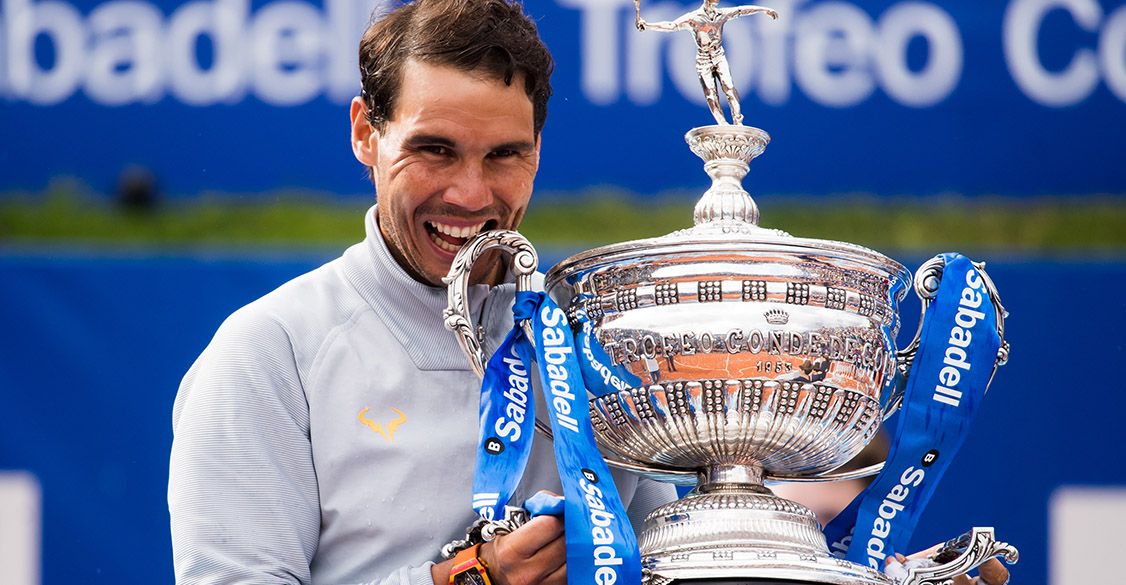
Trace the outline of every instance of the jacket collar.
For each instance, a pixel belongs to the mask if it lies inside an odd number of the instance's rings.
[[[418,282],[406,273],[391,254],[375,219],[376,206],[372,206],[365,215],[366,240],[348,249],[344,256],[345,273],[348,279],[400,342],[416,366],[422,370],[470,370],[469,363],[454,334],[445,328],[442,315],[448,304],[447,289]],[[474,322],[484,326],[488,332],[487,350],[497,347],[512,326],[511,305],[516,289],[512,281],[491,288],[486,285],[473,285],[469,287],[468,304]]]

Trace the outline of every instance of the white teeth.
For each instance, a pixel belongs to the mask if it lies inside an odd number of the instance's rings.
[[[447,224],[435,222],[429,222],[432,227],[439,232],[457,238],[467,238],[480,232],[485,224],[485,221],[473,226],[461,227],[452,226]]]
[[[479,233],[484,226],[486,222],[482,222],[473,226],[463,227],[452,226],[447,224],[430,221],[428,224],[437,232],[456,238],[469,238]],[[429,237],[437,246],[449,252],[456,253],[461,247],[444,240],[436,234],[430,232]]]
[[[436,235],[432,234],[429,234],[430,239],[438,246],[444,250],[455,253],[459,250],[460,247],[455,246],[447,242]]]

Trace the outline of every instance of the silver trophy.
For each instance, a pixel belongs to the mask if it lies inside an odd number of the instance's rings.
[[[694,128],[685,135],[690,149],[700,157],[713,183],[694,208],[694,227],[664,236],[600,247],[568,258],[547,271],[545,288],[552,299],[567,311],[577,338],[602,347],[613,366],[626,370],[637,384],[590,401],[591,423],[608,462],[658,479],[697,487],[683,498],[654,510],[646,519],[639,538],[643,572],[648,585],[693,580],[734,581],[781,580],[848,585],[941,584],[998,554],[1015,563],[1017,549],[993,538],[992,528],[978,528],[947,545],[943,564],[914,568],[899,582],[885,573],[831,555],[815,514],[802,505],[773,495],[764,482],[849,479],[877,473],[879,465],[849,473],[831,473],[867,446],[883,420],[895,411],[903,397],[892,381],[908,372],[919,340],[897,352],[898,304],[912,284],[925,303],[936,294],[941,262],[925,264],[913,278],[901,264],[868,248],[846,243],[798,237],[758,226],[759,210],[741,184],[750,162],[768,146],[769,134],[743,124],[720,44],[722,24],[731,17],[771,10],[753,6],[719,9],[714,0],[704,0],[702,7],[671,22],[647,23],[637,14],[639,30],[692,30],[699,48],[698,69],[717,125]],[[511,254],[519,288],[527,290],[537,263],[534,248],[515,231],[484,232],[461,248],[450,272],[446,321],[480,375],[484,372],[483,334],[472,325],[464,302],[472,262],[487,250],[500,249]],[[991,281],[984,277],[997,313],[1002,342],[996,366],[1008,358],[1002,328],[1004,312]],[[716,86],[726,96],[735,124],[726,123]]]

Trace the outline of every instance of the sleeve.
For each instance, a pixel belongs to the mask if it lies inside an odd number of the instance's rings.
[[[319,499],[311,452],[308,408],[288,335],[279,322],[243,309],[228,319],[182,381],[173,409],[173,432],[168,495],[175,571],[177,584],[302,584],[311,582],[309,565],[317,547],[320,520]]]
[[[673,501],[678,498],[674,484],[664,483],[642,477],[638,479],[638,483],[630,503],[627,509],[627,514],[635,532],[640,533],[645,518],[651,511],[660,506]]]
[[[170,460],[168,495],[175,575],[177,585],[304,585],[312,582],[310,566],[318,546],[321,520],[318,489],[311,448],[308,404],[288,330],[275,318],[243,309],[230,317],[182,380],[173,409],[173,442]],[[429,562],[417,567],[400,567],[372,585],[432,585]]]

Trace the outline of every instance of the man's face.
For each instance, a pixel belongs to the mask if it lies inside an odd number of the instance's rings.
[[[358,159],[373,168],[378,203],[377,216],[382,234],[396,260],[415,280],[439,286],[460,246],[481,230],[517,228],[529,201],[539,160],[539,138],[534,132],[533,104],[524,91],[523,77],[517,75],[510,86],[502,81],[446,67],[409,60],[403,65],[403,80],[392,117],[380,133],[363,134],[367,112],[360,102],[362,120],[357,123],[357,102],[353,103],[353,147]]]

